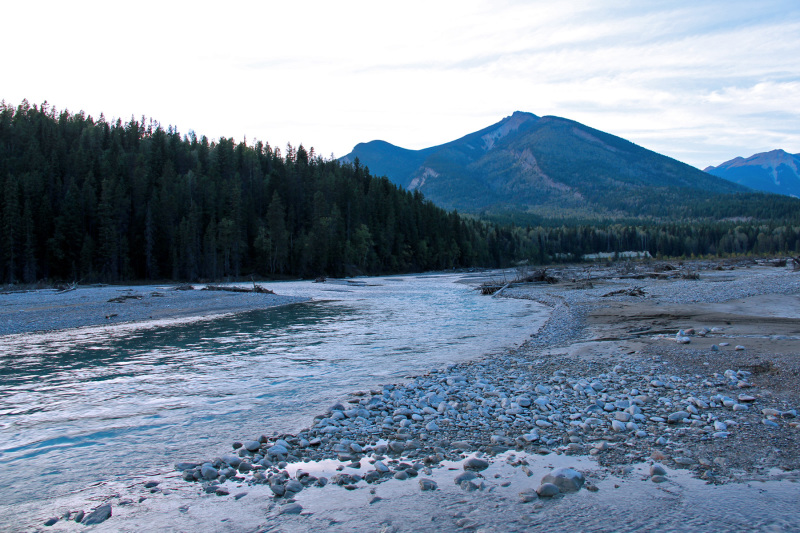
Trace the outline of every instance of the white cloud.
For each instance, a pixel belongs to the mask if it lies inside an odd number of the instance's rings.
[[[5,24],[0,43],[6,53],[1,97],[14,104],[25,97],[35,103],[47,99],[57,107],[123,117],[146,115],[212,137],[258,138],[282,148],[288,142],[317,147],[317,153],[343,155],[359,142],[380,138],[412,149],[445,142],[488,125],[517,110],[568,117],[700,166],[751,153],[770,143],[798,153],[800,94],[800,8],[794,0],[765,0],[755,10],[750,2],[594,2],[575,0],[557,2],[408,1],[395,3],[366,1],[246,2],[156,2],[148,0],[128,5],[105,2],[58,2],[18,3],[4,9]]]

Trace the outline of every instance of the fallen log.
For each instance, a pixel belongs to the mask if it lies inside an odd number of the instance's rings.
[[[208,285],[201,290],[216,291],[223,291],[241,293],[250,293],[271,294],[275,294],[274,291],[258,285],[254,285],[253,288],[242,287],[232,286],[224,286]]]

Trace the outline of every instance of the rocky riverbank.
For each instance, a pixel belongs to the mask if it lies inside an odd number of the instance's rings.
[[[511,351],[429,372],[406,382],[354,393],[316,417],[310,427],[296,434],[264,435],[219,451],[216,457],[175,465],[181,479],[149,490],[163,502],[149,509],[177,530],[191,523],[190,509],[206,505],[228,515],[238,507],[254,515],[237,523],[235,530],[273,531],[338,530],[417,530],[426,523],[438,530],[524,531],[539,525],[566,525],[563,515],[568,510],[575,527],[611,528],[626,513],[615,496],[647,495],[660,516],[625,520],[632,528],[681,531],[713,526],[717,530],[739,530],[747,524],[782,530],[791,526],[795,511],[781,502],[796,498],[800,453],[798,373],[800,274],[783,269],[743,264],[733,270],[694,264],[690,276],[665,279],[636,277],[634,272],[567,270],[553,272],[562,282],[509,288],[502,297],[530,298],[553,307],[549,321],[527,343]],[[735,481],[770,481],[778,496],[758,507],[757,491],[711,487]],[[720,518],[744,496],[753,503],[741,522]],[[710,499],[691,508],[671,504],[665,495]],[[146,511],[121,518],[113,527],[138,527]],[[183,506],[169,512],[169,491],[183,494]],[[198,509],[193,519],[209,530],[220,529]],[[237,519],[225,517],[226,529]],[[540,524],[542,515],[554,520]]]
[[[78,286],[70,290],[58,289],[44,289],[25,291],[8,291],[0,294],[0,336],[59,330],[82,327],[115,325],[124,323],[182,319],[195,319],[256,310],[306,301],[302,298],[255,292],[248,293],[201,290],[202,286],[194,287],[190,285],[180,285],[127,287],[107,286]]]

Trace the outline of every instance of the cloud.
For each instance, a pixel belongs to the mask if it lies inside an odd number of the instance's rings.
[[[317,147],[317,153],[344,155],[358,142],[380,138],[411,149],[442,143],[489,125],[516,110],[564,116],[623,137],[701,167],[775,142],[791,152],[800,152],[797,141],[800,82],[800,5],[795,0],[731,1],[656,0],[651,2],[567,0],[559,2],[448,0],[433,2],[309,1],[284,3],[243,1],[226,4],[141,1],[134,10],[121,4],[78,1],[35,4],[42,10],[31,24],[7,24],[0,36],[0,47],[25,52],[6,56],[3,98],[10,102],[48,100],[56,106],[126,118],[143,114],[213,137],[258,138],[283,148],[287,142]],[[18,2],[3,9],[6,20],[31,20],[28,6]]]

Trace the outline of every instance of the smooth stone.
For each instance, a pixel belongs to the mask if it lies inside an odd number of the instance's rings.
[[[455,485],[461,485],[461,483],[465,481],[469,481],[477,478],[478,477],[476,473],[472,471],[466,471],[458,475],[454,480]]]
[[[552,483],[558,487],[560,491],[565,493],[578,491],[583,485],[585,481],[583,474],[571,468],[559,468],[546,475],[542,479],[542,484]]]
[[[712,350],[710,351],[715,351],[715,352],[720,350],[720,347],[717,345],[716,344],[712,344],[710,349]]]
[[[280,508],[279,514],[283,515],[285,514],[289,515],[296,514],[301,514],[303,507],[298,503],[291,503],[286,505],[285,505]]]
[[[626,431],[627,428],[625,423],[621,422],[617,419],[613,420],[611,426],[613,430],[619,432]]]
[[[650,475],[653,476],[666,476],[667,472],[663,465],[656,463],[651,466],[650,471]]]
[[[258,441],[248,441],[244,443],[244,447],[247,451],[254,452],[259,450],[261,445]]]
[[[745,350],[745,347],[742,345],[736,345],[734,349],[737,351],[741,351]]]
[[[689,413],[685,411],[678,411],[669,415],[668,414],[667,423],[678,423],[690,417]]]
[[[201,469],[201,473],[202,477],[208,480],[216,479],[219,475],[218,470],[209,464],[204,464]]]
[[[52,526],[57,523],[59,519],[56,517],[51,517],[51,518],[44,522],[44,526],[48,526],[46,527]]]
[[[285,491],[290,492],[296,493],[301,491],[304,487],[302,483],[296,480],[291,480],[286,483],[285,487]]]
[[[396,472],[395,473],[393,477],[396,479],[400,480],[404,480],[408,479],[409,475],[406,471],[401,470]]]
[[[419,484],[422,491],[429,491],[438,489],[438,485],[434,480],[424,478],[419,480]]]
[[[79,523],[82,521],[85,515],[85,512],[82,510],[75,515],[74,522]]]
[[[225,496],[229,495],[229,491],[225,488],[221,487],[218,487],[215,492],[216,495],[219,496]]]
[[[289,454],[287,448],[280,444],[276,444],[267,449],[267,453],[271,456],[285,455]]]
[[[542,483],[536,491],[539,497],[552,497],[557,496],[560,492],[559,487],[552,483]]]
[[[668,480],[667,479],[666,477],[662,475],[654,475],[650,478],[652,482],[657,483],[662,483]]]
[[[279,483],[275,482],[277,483],[272,483],[270,484],[270,488],[275,495],[279,497],[283,496],[286,492],[286,490],[283,484]]]
[[[432,421],[427,424],[426,423],[425,429],[430,432],[437,431],[439,430],[439,426],[433,421]]]
[[[485,460],[476,457],[472,457],[464,461],[463,470],[482,471],[489,467],[489,462]]]
[[[535,500],[540,497],[534,489],[527,489],[519,492],[519,498],[522,503],[528,503]]]
[[[626,422],[630,421],[632,417],[631,414],[623,411],[619,411],[615,413],[615,419],[621,422]]]
[[[109,504],[104,504],[95,509],[94,511],[84,517],[80,524],[87,525],[91,525],[98,524],[103,522],[112,516],[112,506]]]
[[[191,470],[201,465],[199,464],[201,463],[187,462],[180,462],[175,464],[175,466],[176,470],[181,471]]]
[[[374,464],[375,469],[379,472],[381,473],[385,473],[389,472],[389,468],[382,461],[378,460]]]

